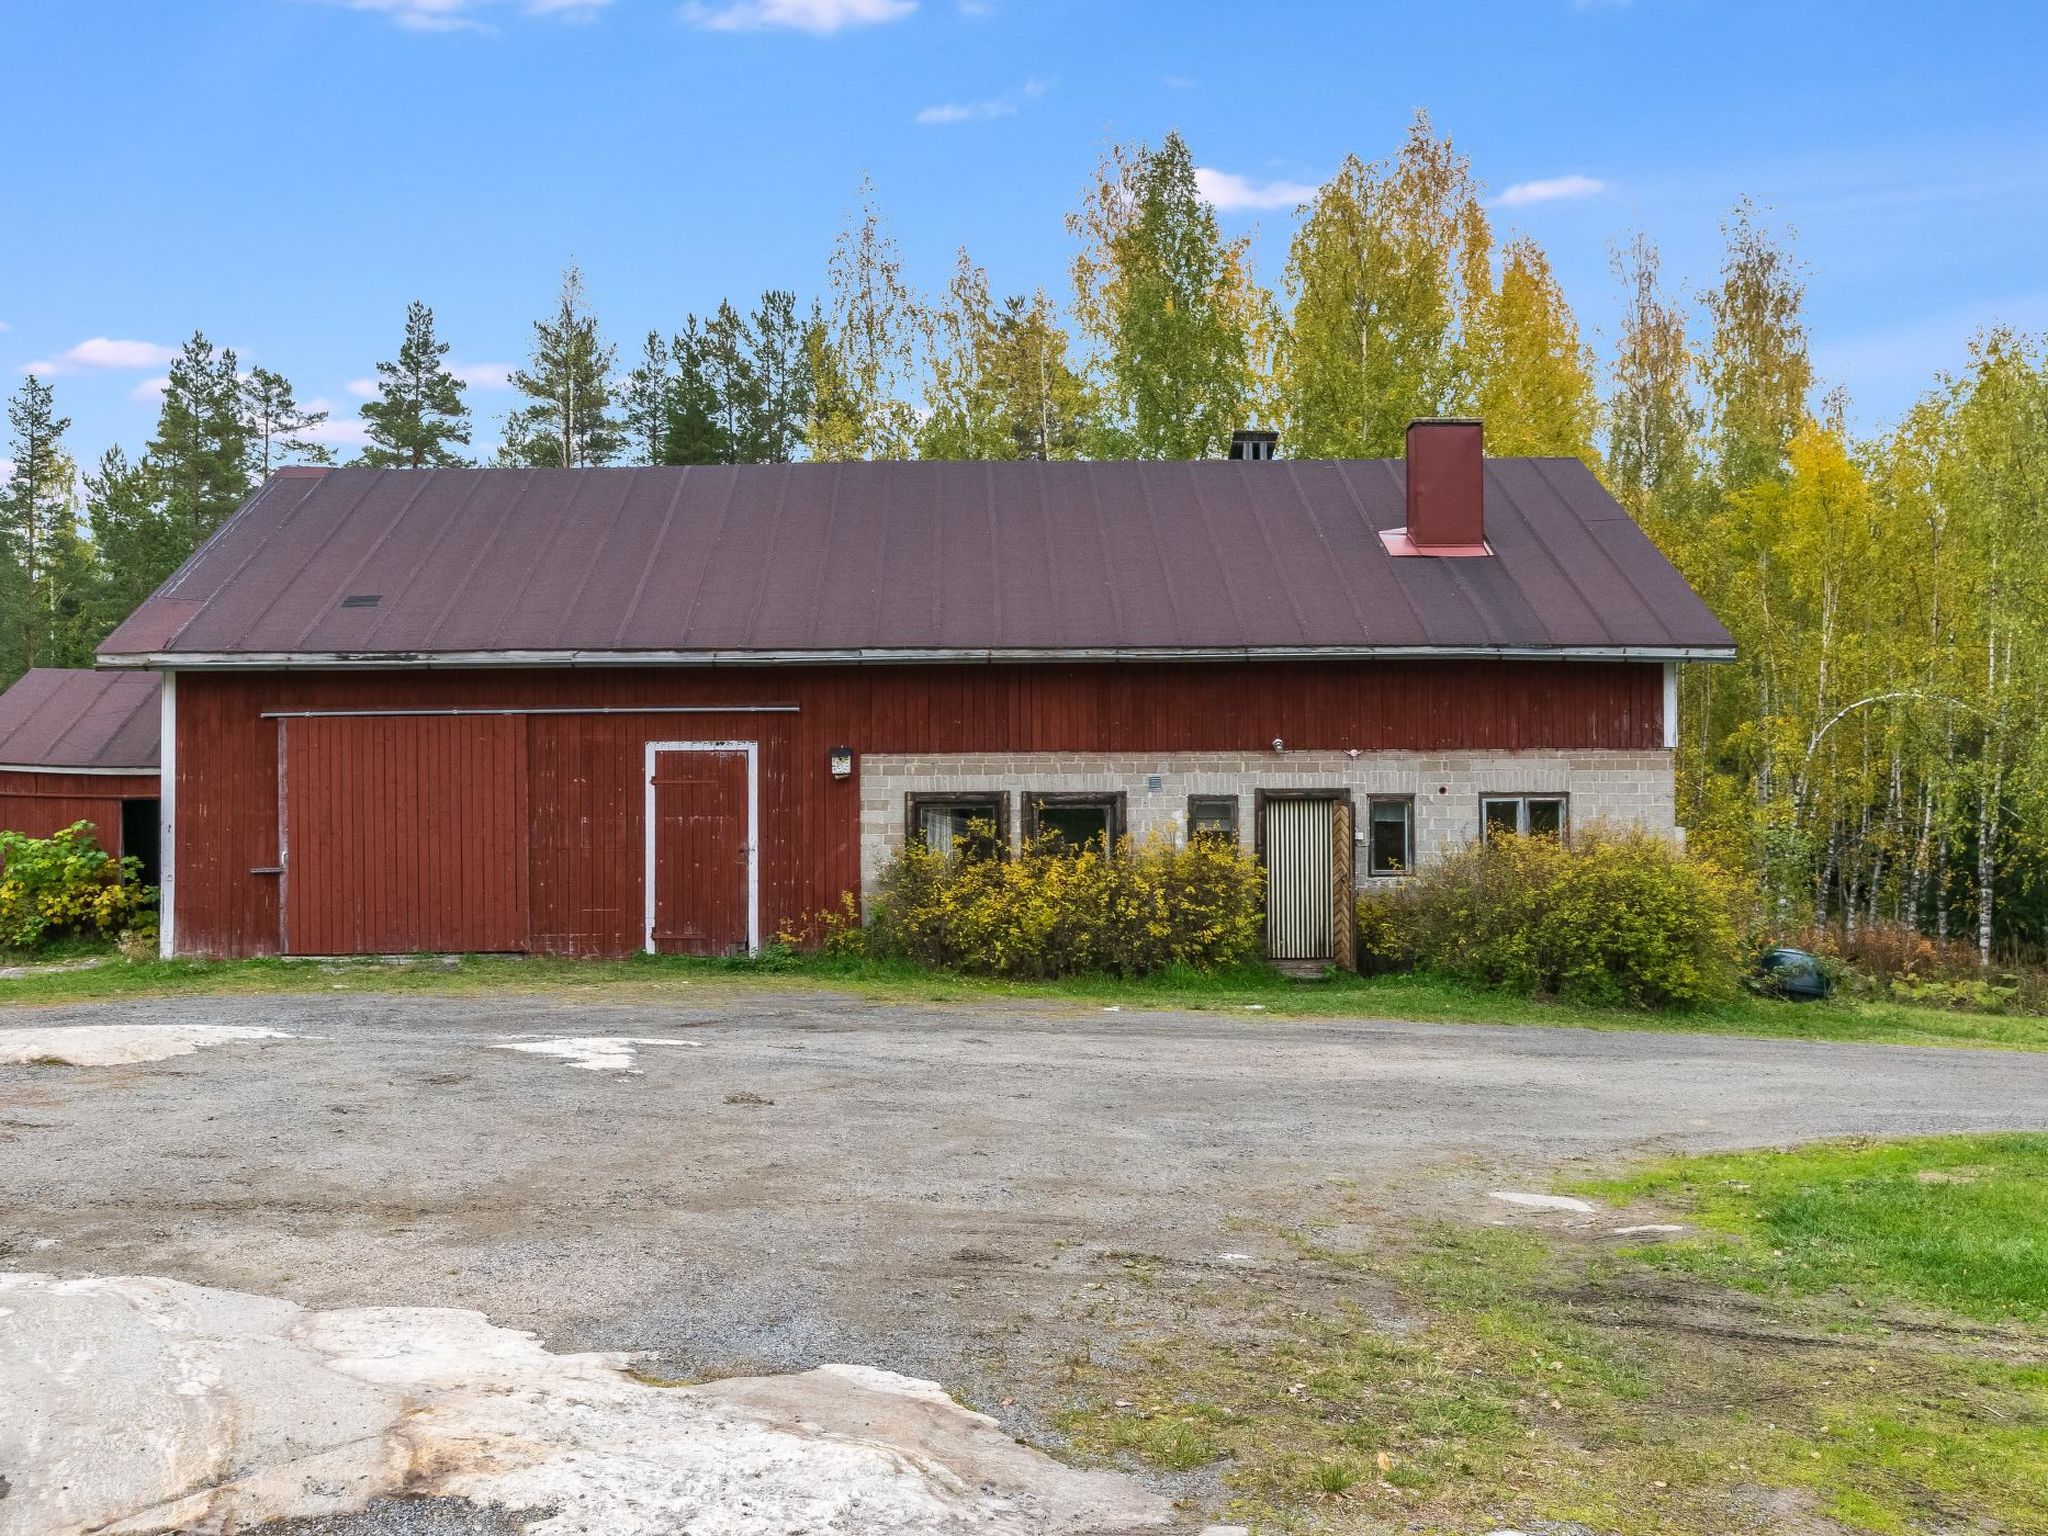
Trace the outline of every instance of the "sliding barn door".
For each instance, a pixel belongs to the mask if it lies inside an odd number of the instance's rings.
[[[283,948],[291,954],[520,951],[527,947],[527,820],[525,722],[520,716],[301,717],[284,721],[282,818]]]

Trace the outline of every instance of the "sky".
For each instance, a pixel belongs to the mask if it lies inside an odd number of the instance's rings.
[[[573,257],[624,361],[647,331],[775,286],[814,296],[862,175],[871,176],[914,283],[936,289],[964,243],[1003,293],[1042,287],[1064,300],[1074,243],[1064,227],[1105,145],[1181,131],[1228,233],[1251,233],[1262,277],[1279,281],[1296,202],[1347,154],[1390,155],[1419,107],[1465,152],[1488,189],[1497,233],[1528,232],[1544,245],[1596,351],[1610,348],[1618,301],[1609,255],[1639,227],[1661,246],[1670,280],[1693,293],[1714,277],[1726,210],[1751,196],[1806,263],[1817,371],[1849,393],[1852,423],[1868,432],[1899,416],[1987,323],[2048,332],[2048,6],[1891,0],[1490,0],[1470,4],[1322,0],[90,0],[4,0],[0,44],[12,165],[0,211],[0,371],[9,392],[31,366],[56,387],[74,457],[89,465],[107,444],[142,447],[169,352],[197,328],[333,411],[327,435],[347,452],[367,377],[396,350],[408,300],[431,304],[489,446],[513,397],[503,384]]]

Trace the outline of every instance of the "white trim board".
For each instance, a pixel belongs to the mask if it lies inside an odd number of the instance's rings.
[[[673,751],[740,752],[746,757],[747,819],[745,850],[747,858],[747,924],[749,953],[757,953],[761,948],[759,894],[759,743],[752,741],[649,741],[644,745],[643,774],[644,811],[643,816],[644,863],[643,868],[643,950],[653,954],[656,902],[656,829],[654,772],[657,753]]]
[[[176,720],[176,671],[164,672],[160,696],[159,803],[159,953],[166,960],[175,956],[175,892],[176,846],[175,835],[177,751]]]

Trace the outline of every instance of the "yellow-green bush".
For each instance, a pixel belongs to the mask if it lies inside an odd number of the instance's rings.
[[[98,846],[90,823],[81,821],[44,839],[0,830],[0,947],[28,950],[57,937],[113,935],[135,926],[154,904],[156,891],[139,883],[139,862],[133,859],[116,859]]]
[[[1424,968],[1465,982],[1584,1001],[1652,1007],[1687,1007],[1729,995],[1737,985],[1742,955],[1739,887],[1717,867],[1650,833],[1590,829],[1567,844],[1550,837],[1497,836],[1430,865],[1393,895],[1367,895],[1359,904],[1360,953],[1365,965],[1380,969]]]
[[[1042,978],[1084,973],[1136,975],[1178,965],[1202,970],[1255,960],[1263,932],[1264,872],[1256,859],[1222,838],[1196,837],[1184,848],[1161,840],[1123,841],[1111,855],[1094,846],[1077,851],[1053,838],[1033,843],[1014,859],[975,859],[911,842],[884,869],[867,931],[868,952],[991,975]]]

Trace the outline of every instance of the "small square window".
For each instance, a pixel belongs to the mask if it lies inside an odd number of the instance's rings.
[[[908,836],[950,856],[974,859],[1000,857],[1007,852],[1007,797],[994,795],[912,795],[908,797]]]
[[[1565,830],[1565,801],[1561,798],[1531,798],[1525,801],[1525,835],[1562,838]]]
[[[1368,874],[1375,876],[1407,875],[1413,868],[1412,841],[1413,801],[1405,798],[1374,798],[1369,802],[1368,825]]]
[[[1026,842],[1047,841],[1067,851],[1078,851],[1092,846],[1102,851],[1113,851],[1123,829],[1122,795],[1045,794],[1027,796],[1024,803],[1024,834]]]
[[[1188,800],[1187,826],[1189,841],[1199,836],[1213,836],[1235,843],[1239,840],[1239,802],[1235,796],[1194,796]]]

